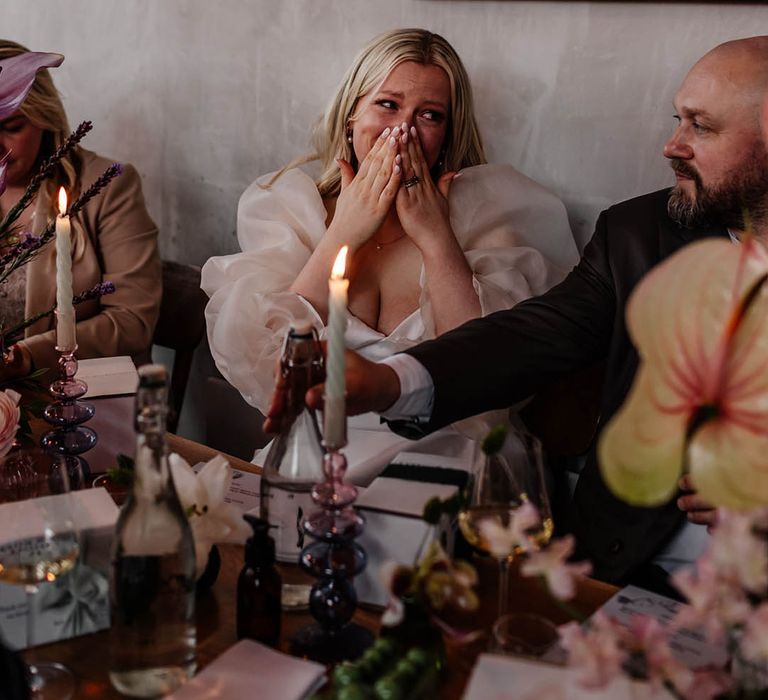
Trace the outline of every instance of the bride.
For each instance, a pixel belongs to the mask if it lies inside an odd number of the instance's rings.
[[[377,360],[451,329],[472,318],[509,307],[554,285],[579,260],[563,204],[545,189],[509,166],[487,165],[475,117],[469,78],[456,52],[444,38],[419,28],[386,32],[367,45],[352,63],[315,133],[316,154],[256,180],[243,194],[239,203],[237,234],[242,253],[209,259],[202,271],[202,287],[211,298],[206,311],[209,345],[220,372],[250,403],[265,414],[273,387],[273,373],[288,327],[308,320],[324,338],[327,319],[327,281],[334,258],[342,245],[350,245],[348,347]],[[318,159],[321,172],[315,181],[296,166]]]

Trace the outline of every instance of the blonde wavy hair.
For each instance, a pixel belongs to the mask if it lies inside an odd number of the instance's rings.
[[[316,183],[322,197],[334,197],[340,193],[341,178],[336,159],[344,159],[356,166],[353,148],[347,139],[347,132],[354,120],[355,111],[360,98],[377,88],[399,64],[406,62],[440,66],[449,77],[451,104],[448,127],[442,151],[442,165],[432,170],[434,178],[444,171],[457,170],[486,162],[482,141],[474,114],[472,91],[467,73],[459,57],[451,45],[441,36],[423,29],[409,28],[390,31],[376,37],[360,51],[343,78],[334,97],[314,130],[315,154],[290,162],[271,179],[270,185],[289,168],[314,160],[320,160],[321,173]]]
[[[69,123],[59,94],[47,69],[43,69],[38,71],[31,90],[19,110],[32,124],[43,130],[40,150],[37,157],[37,165],[49,157],[66,139],[70,133]],[[79,187],[80,160],[77,147],[70,156],[61,160],[53,177],[46,181],[43,189],[50,204],[52,214],[57,213],[57,195],[59,187],[64,186],[72,196],[77,194]],[[30,51],[25,47],[13,41],[0,39],[0,60]]]

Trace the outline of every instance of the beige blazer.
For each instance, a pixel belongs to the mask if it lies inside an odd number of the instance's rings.
[[[136,362],[148,361],[154,328],[158,317],[162,288],[161,266],[157,244],[158,230],[146,209],[138,174],[132,165],[123,165],[124,171],[84,207],[72,220],[73,252],[73,291],[75,296],[101,282],[112,281],[116,288],[115,293],[76,306],[77,357],[81,359],[106,356],[131,355]],[[56,300],[55,244],[52,240],[27,266],[25,314],[27,318],[52,307]],[[56,366],[54,319],[51,315],[26,328],[25,339],[21,342],[31,353],[35,368]],[[83,192],[113,162],[81,148],[82,165],[80,180]],[[40,233],[52,216],[48,198],[40,195],[35,210],[34,230]]]

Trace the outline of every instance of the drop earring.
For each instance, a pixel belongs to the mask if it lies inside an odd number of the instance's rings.
[[[351,129],[347,131],[346,138],[347,142],[351,144],[353,141],[353,135]]]

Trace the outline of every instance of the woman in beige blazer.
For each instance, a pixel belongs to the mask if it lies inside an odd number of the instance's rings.
[[[115,293],[76,305],[78,355],[81,359],[101,356],[130,355],[138,362],[147,361],[161,296],[161,268],[157,245],[157,229],[146,210],[139,177],[133,166],[125,165],[121,176],[115,179],[72,220],[73,288],[75,296],[101,282],[114,282]],[[0,123],[0,153],[10,152],[6,177],[7,187],[0,197],[0,216],[4,216],[19,199],[38,166],[69,134],[69,125],[60,99],[47,70],[41,70],[23,106],[15,114]],[[21,315],[27,318],[51,308],[55,302],[55,245],[49,244],[27,265],[17,270],[0,290],[0,321],[18,320]],[[97,178],[112,161],[78,147],[71,156],[62,161],[54,177],[47,181],[38,193],[35,202],[21,215],[21,231],[40,232],[55,215],[58,189],[64,185],[71,202]],[[0,369],[0,379],[27,373],[33,368],[56,367],[54,319],[49,315],[28,328],[24,338],[15,348],[11,362]],[[0,40],[0,60],[28,50],[12,42]]]

